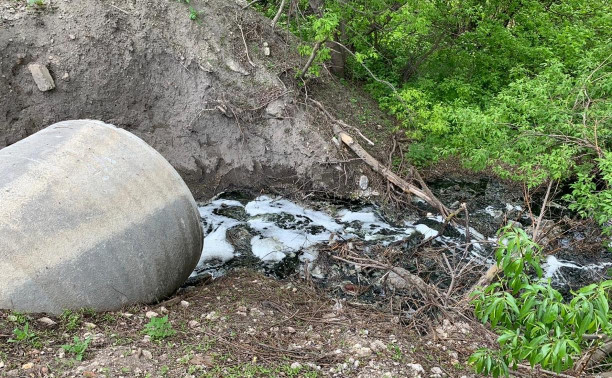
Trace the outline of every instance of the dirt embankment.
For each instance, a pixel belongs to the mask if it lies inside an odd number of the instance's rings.
[[[151,2],[136,0],[76,2],[55,1],[45,8],[25,7],[25,1],[0,0],[0,148],[13,143],[53,123],[61,120],[91,118],[111,123],[135,133],[163,154],[182,175],[198,199],[203,199],[228,188],[248,188],[257,190],[280,184],[296,184],[302,188],[331,191],[355,185],[355,177],[329,162],[340,159],[328,128],[314,110],[299,104],[300,95],[291,70],[299,65],[295,48],[287,44],[287,36],[270,28],[268,20],[236,3],[215,0],[186,4],[174,1]],[[44,92],[39,91],[28,68],[30,63],[41,63],[48,68],[55,83],[55,89]],[[190,19],[190,6],[196,13],[194,21]],[[270,56],[266,55],[265,43],[270,47]]]

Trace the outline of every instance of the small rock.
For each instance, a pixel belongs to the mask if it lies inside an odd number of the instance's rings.
[[[385,343],[380,340],[376,340],[370,343],[370,349],[374,352],[376,353],[381,352],[387,349]]]
[[[369,180],[367,176],[365,175],[361,175],[359,181],[359,186],[361,190],[365,190],[368,188],[369,184]]]
[[[97,327],[97,325],[93,323],[88,322],[84,322],[83,324],[86,328],[91,329],[93,329]]]
[[[69,73],[67,72],[66,71],[62,77],[63,80],[65,81],[69,81],[70,77]]]
[[[46,66],[38,63],[28,64],[28,68],[39,90],[43,92],[51,90],[55,88],[55,84],[53,79],[50,74]]]
[[[368,347],[363,347],[359,346],[359,347],[354,349],[354,352],[356,356],[361,358],[370,356],[372,354],[372,350]]]
[[[180,303],[180,306],[184,308],[188,308],[190,304],[190,303],[184,300],[183,299]]]
[[[408,363],[407,366],[408,367],[413,371],[413,376],[420,376],[421,373],[423,373],[424,375],[425,371],[421,364],[418,364]]]
[[[195,320],[191,320],[188,322],[188,326],[191,328],[197,328],[195,327],[199,326],[199,322]]]
[[[28,370],[33,368],[34,366],[34,364],[30,362],[28,363],[27,363],[23,365],[22,364],[22,369],[24,370]]]
[[[215,311],[211,311],[211,312],[205,315],[205,319],[208,320],[213,321],[218,319],[219,317],[218,313]]]
[[[163,314],[168,314],[169,312],[169,311],[166,307],[162,306],[159,309],[159,311]]]
[[[263,44],[263,48],[264,54],[265,56],[269,56],[271,55],[271,51],[269,46],[267,42],[264,42]]]
[[[128,318],[130,318],[134,315],[130,313],[125,312],[127,313],[122,313],[122,316]]]
[[[159,314],[153,311],[149,311],[147,312],[146,312],[145,316],[150,319],[154,317],[158,317],[159,315]]]
[[[405,269],[400,267],[394,267],[392,271],[387,275],[386,282],[387,286],[392,290],[408,290],[418,292],[428,292],[428,285],[418,276],[411,273]]]
[[[142,342],[144,343],[148,343],[152,340],[151,339],[150,335],[145,335],[143,338]]]
[[[70,40],[75,40],[76,38],[76,36],[72,34],[70,34],[69,37]]]
[[[17,322],[18,319],[17,316],[13,315],[9,315],[8,317],[7,315],[7,320],[11,322]]]
[[[296,369],[301,369],[302,367],[302,366],[299,362],[295,362],[291,364],[291,369],[298,370]]]
[[[152,353],[148,350],[142,350],[142,355],[147,359],[151,359],[153,358]]]
[[[278,99],[276,100],[271,102],[267,105],[265,110],[267,115],[272,118],[282,118],[285,107],[285,103],[282,99]]]
[[[1,360],[0,361],[0,369],[4,368],[5,367],[5,363]]]
[[[57,324],[56,322],[51,319],[47,317],[41,317],[43,318],[39,318],[38,321],[39,322],[47,326],[53,326]]]
[[[287,327],[286,326],[285,331],[292,334],[296,332],[296,330],[292,327]]]

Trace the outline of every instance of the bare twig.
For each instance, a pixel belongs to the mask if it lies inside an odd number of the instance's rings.
[[[254,0],[250,2],[243,7],[242,10],[244,10],[248,8],[252,5],[261,0]]]
[[[322,45],[325,41],[325,40],[321,41],[317,41],[313,47],[312,51],[306,63],[302,69],[299,78],[303,78],[314,61],[319,50]]]
[[[553,182],[554,181],[550,180],[547,189],[542,205],[540,213],[538,218],[536,222],[532,237],[533,241],[537,243],[541,224],[547,205],[548,200],[550,192]]]
[[[122,12],[127,15],[130,15],[130,13],[121,8],[119,8],[119,7],[112,4],[108,4],[112,7]]]
[[[275,16],[272,21],[271,26],[273,28],[274,28],[280,17],[282,13],[286,0],[282,0],[278,10]]]
[[[249,54],[249,50],[246,41],[242,26],[238,21],[237,15],[236,13],[236,18],[235,22],[237,25],[240,31],[245,50],[246,55],[248,62],[252,67],[256,67],[256,66],[252,61]]]
[[[333,133],[358,156],[375,171],[379,173],[392,183],[407,193],[410,193],[424,200],[439,210],[444,217],[448,216],[451,212],[427,189],[423,188],[419,188],[405,181],[389,169],[380,163],[364,149],[348,134],[344,131],[340,124],[326,109],[321,103],[311,98],[310,101],[322,110],[332,122]],[[423,181],[420,185],[424,185]],[[430,194],[426,194],[428,190]]]

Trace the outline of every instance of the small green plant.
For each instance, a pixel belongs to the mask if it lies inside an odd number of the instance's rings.
[[[163,365],[159,370],[159,372],[161,376],[165,376],[169,371],[170,370],[168,366],[167,365]]]
[[[88,337],[83,340],[81,340],[78,336],[74,336],[73,343],[64,345],[61,346],[65,351],[74,355],[77,361],[82,361],[86,351],[91,341],[91,337]]]
[[[393,354],[392,358],[396,361],[401,361],[403,357],[403,355],[401,350],[398,345],[393,344],[389,344],[387,347],[388,350],[392,352],[393,352]]]
[[[45,0],[27,0],[27,5],[31,7],[35,6],[38,7],[43,7],[47,4],[45,4]]]
[[[39,345],[38,337],[35,332],[30,330],[29,323],[26,322],[22,328],[16,327],[13,331],[14,338],[9,338],[8,341],[9,343],[28,344],[35,346]]]
[[[496,261],[502,272],[499,281],[473,293],[476,317],[484,323],[489,323],[498,334],[499,350],[479,349],[469,358],[478,373],[496,376],[509,376],[509,368],[516,369],[518,364],[527,360],[532,367],[539,365],[545,369],[561,372],[572,367],[575,360],[581,356],[583,350],[593,347],[598,342],[582,337],[586,334],[612,335],[611,315],[609,311],[608,298],[612,285],[612,281],[605,281],[587,286],[573,293],[573,297],[568,304],[559,292],[551,287],[549,279],[543,279],[540,264],[540,247],[530,239],[524,230],[508,226],[500,230],[500,243],[496,251]]]
[[[10,321],[19,324],[25,324],[29,321],[26,315],[17,311],[13,311],[6,319]]]
[[[72,310],[64,310],[60,317],[59,317],[63,324],[65,329],[69,331],[75,330],[76,329],[80,326],[81,316],[79,313],[71,311]]]
[[[189,16],[190,20],[194,21],[198,20],[199,16],[199,13],[194,7],[190,6],[189,9]]]
[[[172,329],[172,325],[168,320],[168,316],[160,318],[158,317],[154,317],[150,319],[149,323],[146,324],[143,333],[144,333],[150,336],[152,340],[157,341],[161,340],[174,335],[176,331]]]

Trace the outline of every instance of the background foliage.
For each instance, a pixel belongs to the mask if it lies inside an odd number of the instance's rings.
[[[416,165],[458,155],[466,166],[477,170],[491,169],[502,176],[524,182],[532,188],[553,179],[571,183],[571,192],[565,197],[582,216],[593,216],[610,231],[612,215],[612,130],[611,125],[612,105],[609,96],[611,90],[612,12],[606,0],[348,0],[293,0],[283,14],[285,25],[306,42],[300,52],[307,55],[313,42],[326,40],[327,44],[320,50],[317,63],[332,58],[333,52],[342,57],[343,75],[362,82],[381,107],[397,117],[410,140],[407,155]],[[260,9],[272,16],[278,8],[278,3],[269,1],[258,4]],[[319,74],[320,66],[314,65],[308,73]],[[379,80],[390,82],[395,91]]]

